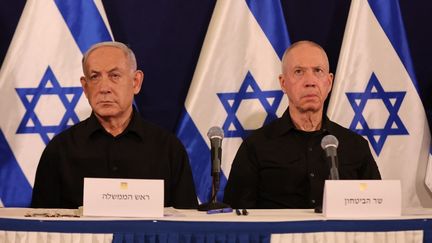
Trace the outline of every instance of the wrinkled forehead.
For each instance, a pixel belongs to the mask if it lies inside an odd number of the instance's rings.
[[[94,71],[94,69],[100,71],[103,69],[126,68],[126,69],[130,68],[131,64],[130,64],[126,55],[123,50],[115,47],[109,46],[103,46],[97,48],[93,50],[88,54],[83,67],[85,72]]]
[[[285,68],[300,67],[321,67],[328,71],[329,69],[329,64],[327,56],[324,50],[317,46],[307,43],[303,43],[305,44],[298,45],[293,48],[288,50],[285,54],[283,60]]]
[[[111,46],[100,46],[90,51],[87,55],[86,61],[87,63],[95,58],[100,59],[106,58],[112,56],[114,56],[118,58],[127,58],[126,53],[124,53],[124,51],[119,48]]]
[[[294,48],[288,52],[286,58],[286,62],[289,66],[312,67],[322,67],[328,70],[329,66],[326,53],[322,49],[312,45],[304,44],[305,45],[298,46]]]

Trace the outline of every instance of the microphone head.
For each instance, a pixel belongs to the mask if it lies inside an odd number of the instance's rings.
[[[324,150],[329,147],[332,147],[337,148],[338,146],[338,140],[335,136],[331,135],[328,135],[324,136],[321,142],[321,146]]]
[[[214,126],[210,128],[207,134],[208,138],[211,139],[216,137],[222,139],[224,138],[224,134],[223,130],[219,127],[218,126]]]

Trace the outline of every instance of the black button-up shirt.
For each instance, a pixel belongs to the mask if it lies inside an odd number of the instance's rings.
[[[115,137],[108,133],[100,124],[94,114],[87,119],[54,137],[45,149],[41,157],[37,170],[33,192],[32,207],[57,208],[77,208],[83,204],[83,177],[104,178],[155,179],[164,179],[164,194],[165,206],[171,206],[181,208],[195,208],[197,204],[196,196],[190,167],[187,154],[182,144],[176,137],[156,126],[146,122],[134,111],[133,117],[124,132]]]
[[[282,117],[255,131],[242,143],[234,159],[224,195],[224,201],[235,208],[315,208],[322,204],[324,181],[329,178],[329,170],[330,166],[321,147],[321,140],[325,135],[332,134],[340,141],[337,151],[340,179],[381,179],[380,174],[376,163],[370,151],[367,141],[359,135],[331,121],[324,115],[321,130],[313,132],[300,131],[295,128],[287,109]]]

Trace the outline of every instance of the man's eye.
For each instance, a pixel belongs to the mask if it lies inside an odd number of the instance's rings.
[[[316,76],[317,75],[320,77],[324,76],[325,73],[323,69],[315,69]]]
[[[110,77],[113,79],[117,79],[120,78],[120,75],[116,73],[112,73],[111,75],[110,73]]]
[[[303,70],[299,69],[295,70],[294,69],[294,73],[297,75],[299,75],[303,73]]]

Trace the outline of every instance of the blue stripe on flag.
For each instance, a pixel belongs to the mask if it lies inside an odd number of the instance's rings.
[[[83,54],[93,44],[103,41],[111,41],[112,39],[110,34],[93,0],[54,0],[75,40],[81,51]]]
[[[210,150],[207,145],[202,136],[190,136],[193,134],[200,134],[197,128],[185,109],[180,120],[181,122],[177,132],[179,138],[185,146],[189,157],[197,195],[200,201],[204,203],[209,201],[211,194],[212,181],[211,172],[211,163]],[[221,173],[220,184],[220,190],[218,194],[218,201],[222,201],[223,195],[223,190],[225,187],[227,180],[226,176]]]
[[[397,53],[401,61],[405,67],[417,91],[418,95],[420,94],[419,88],[414,69],[413,63],[411,58],[409,46],[400,8],[398,1],[380,1],[368,0],[369,4],[377,19],[390,41],[393,47]],[[432,145],[431,143],[430,154],[432,154]]]
[[[2,131],[0,129],[0,185],[4,185],[0,187],[0,197],[4,206],[23,207],[28,207],[30,204],[32,193],[32,189],[11,150]]]
[[[185,146],[189,156],[195,183],[197,193],[201,202],[207,202],[211,196],[210,156],[209,149],[205,141],[206,137],[202,136],[195,125],[195,122],[200,122],[198,116],[194,122],[187,111],[184,111],[183,115],[180,119],[178,128],[177,135]],[[281,4],[279,0],[262,1],[254,0],[244,0],[248,7],[247,9],[243,9],[240,11],[251,11],[260,27],[277,55],[281,58],[285,50],[290,43],[282,9]],[[218,201],[221,197],[226,183],[227,176],[222,176],[221,181],[220,192],[218,195]],[[194,100],[196,93],[191,92],[200,92],[200,90],[189,90],[188,96]],[[225,5],[230,6],[229,0],[225,2],[221,1],[216,7]],[[210,58],[220,58],[225,59],[230,57],[216,55]],[[244,34],[249,35],[254,34],[247,30]],[[215,89],[213,94],[218,95]],[[253,36],[247,36],[247,38],[253,38]],[[244,80],[238,80],[235,82],[241,82]],[[194,80],[192,82],[203,82]],[[218,116],[223,114],[212,114]],[[231,161],[224,161],[231,164]],[[203,105],[201,102],[199,105]],[[199,63],[198,65],[203,65]]]
[[[369,0],[368,2],[378,21],[392,44],[400,59],[404,65],[414,85],[419,93],[419,88],[416,79],[412,61],[411,58],[407,39],[401,12],[398,1],[383,1]]]
[[[254,16],[275,50],[281,59],[286,48],[290,45],[290,41],[288,33],[280,0],[246,0],[248,6]]]

